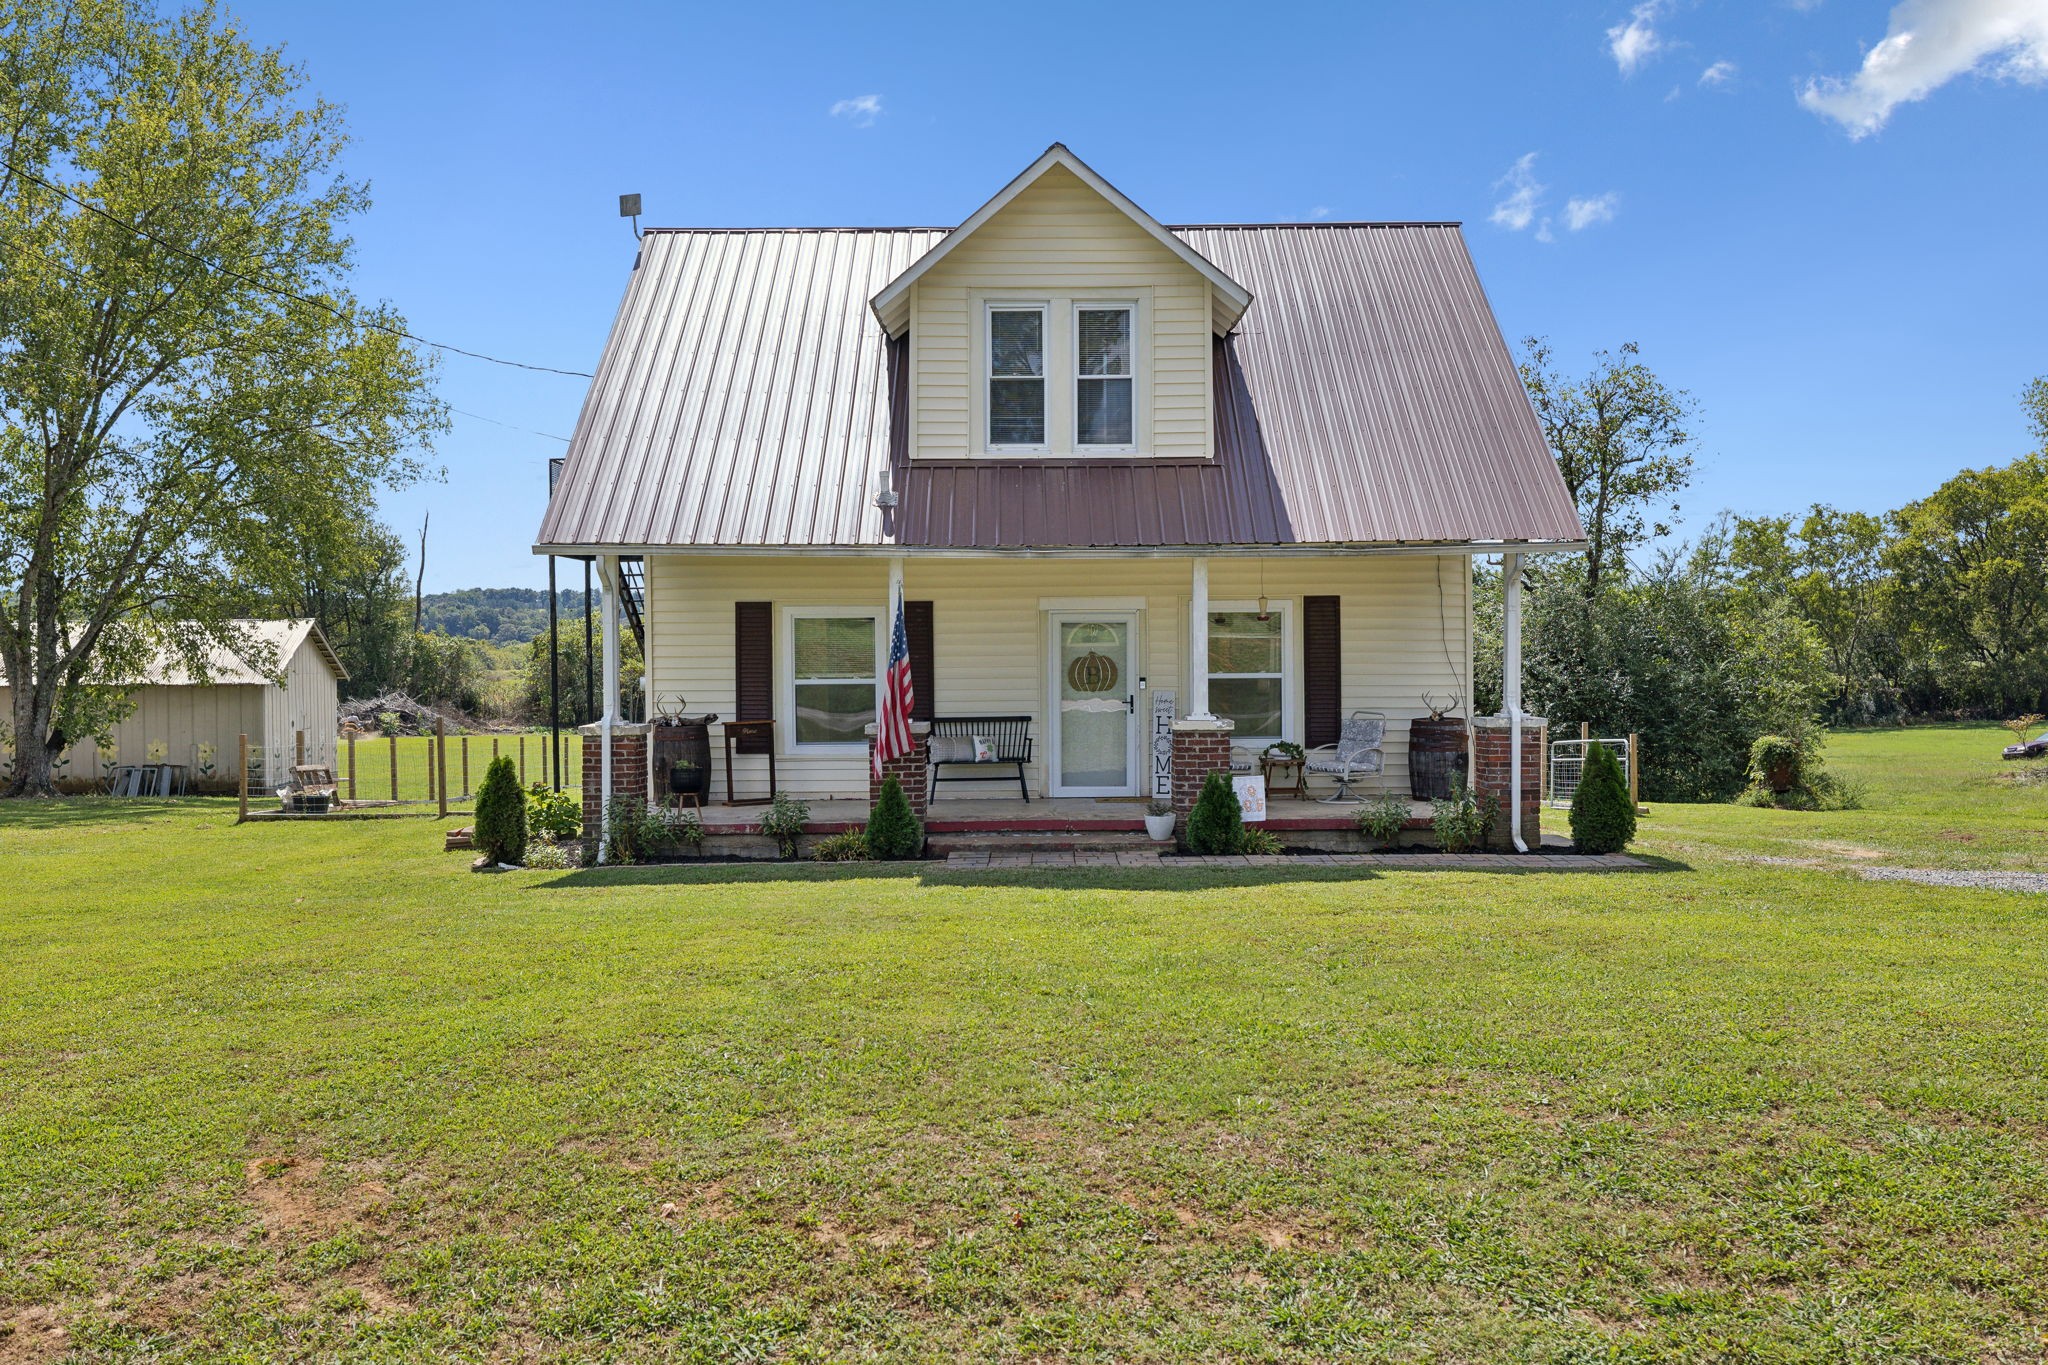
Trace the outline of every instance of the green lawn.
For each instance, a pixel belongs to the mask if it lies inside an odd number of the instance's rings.
[[[396,799],[425,802],[435,790],[435,739],[431,736],[402,736],[362,735],[354,743],[354,789],[350,787],[350,747],[345,737],[336,743],[338,774],[342,796],[365,800],[393,800],[393,773],[396,769]],[[515,760],[528,784],[543,781],[548,775],[549,733],[541,732],[447,736],[445,758],[451,799],[467,800],[481,784],[492,757],[501,755]],[[581,738],[572,729],[562,735],[564,786],[574,791],[580,784]]]
[[[1052,871],[953,877],[934,871],[695,868],[469,876],[430,820],[233,826],[232,803],[75,803],[0,807],[0,980],[0,1360],[1012,1359],[2034,1361],[2048,1353],[2048,898],[1858,880],[1843,843],[1892,860],[2044,870],[2041,787],[1998,782],[1994,730],[1845,735],[1832,753],[1872,782],[1869,810],[1833,815],[1662,806],[1643,825],[1663,871],[1625,876]]]

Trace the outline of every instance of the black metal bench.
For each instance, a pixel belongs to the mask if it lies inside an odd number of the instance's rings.
[[[1029,796],[1024,767],[1031,759],[1030,715],[934,718],[931,722],[928,756],[929,778],[928,799],[935,798],[939,780],[966,781],[1009,781],[1011,774],[983,771],[966,774],[942,774],[942,768],[988,769],[1013,766],[1022,797],[1028,804]],[[978,760],[973,757],[973,739],[978,736],[988,744],[993,757]]]

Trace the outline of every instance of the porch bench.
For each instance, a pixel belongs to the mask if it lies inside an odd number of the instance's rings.
[[[1024,766],[1030,761],[1033,741],[1030,733],[1031,717],[1027,715],[933,718],[928,741],[928,800],[935,799],[937,786],[941,779],[956,781],[1010,781],[1010,772],[942,773],[942,769],[975,769],[1012,768],[1023,800],[1030,801]],[[987,745],[991,756],[979,759],[975,757],[977,737]]]

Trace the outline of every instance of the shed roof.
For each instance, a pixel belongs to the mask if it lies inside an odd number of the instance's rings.
[[[909,460],[903,343],[887,338],[868,301],[948,236],[946,228],[658,230],[647,233],[534,548],[539,552],[681,548],[1122,549],[1186,547],[1577,542],[1584,535],[1455,223],[1182,226],[1167,230],[1255,297],[1234,332],[1215,341],[1215,459]],[[877,475],[889,467],[901,504],[887,518],[874,504]]]

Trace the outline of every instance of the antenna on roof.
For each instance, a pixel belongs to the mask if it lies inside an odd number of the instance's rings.
[[[619,216],[631,218],[636,241],[642,236],[636,222],[642,211],[642,196],[637,193],[619,195]]]

